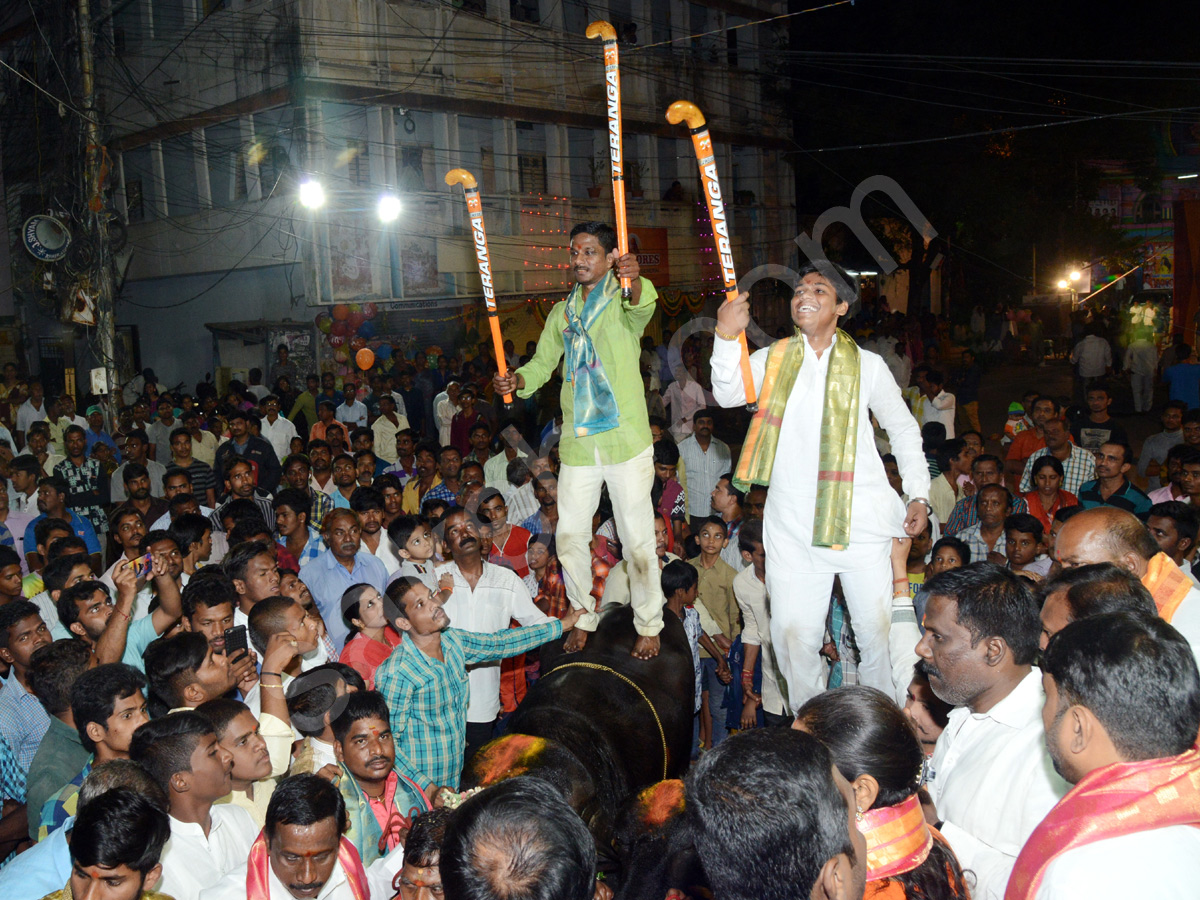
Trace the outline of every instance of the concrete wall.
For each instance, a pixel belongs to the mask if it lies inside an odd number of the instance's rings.
[[[213,337],[204,324],[253,320],[278,321],[289,319],[312,321],[302,297],[293,306],[287,277],[290,273],[293,287],[298,291],[302,288],[302,278],[297,266],[262,268],[233,272],[212,290],[187,305],[154,311],[122,302],[118,308],[118,325],[137,324],[139,332],[143,366],[152,367],[162,383],[172,386],[181,381],[186,382],[189,390],[213,368]],[[199,275],[145,280],[126,284],[124,297],[136,303],[161,307],[190,298],[212,285],[219,276]]]

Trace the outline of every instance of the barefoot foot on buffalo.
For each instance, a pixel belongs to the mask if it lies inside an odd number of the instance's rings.
[[[658,636],[647,636],[643,635],[638,637],[631,654],[635,658],[646,660],[656,657],[660,650],[660,640]]]
[[[564,651],[567,653],[574,653],[583,649],[586,645],[589,633],[578,628],[576,628],[569,634],[564,643]]]

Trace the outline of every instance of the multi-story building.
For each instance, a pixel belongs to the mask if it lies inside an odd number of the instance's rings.
[[[130,250],[117,322],[139,327],[142,362],[171,384],[212,369],[214,347],[202,325],[290,319],[307,323],[329,303],[372,300],[386,312],[380,331],[410,333],[423,341],[452,339],[482,301],[461,190],[444,184],[445,171],[463,166],[479,178],[505,330],[521,345],[539,331],[535,305],[561,297],[570,285],[564,249],[573,222],[612,218],[601,45],[583,37],[588,22],[607,18],[619,31],[630,227],[653,281],[691,298],[720,289],[692,146],[684,127],[667,125],[664,112],[674,99],[692,99],[709,118],[740,271],[794,258],[795,214],[787,92],[771,51],[786,38],[770,24],[748,25],[786,11],[781,0],[653,0],[171,0],[114,0],[99,10],[101,106],[108,131],[114,205],[128,224]],[[323,185],[327,203],[314,211],[298,203],[298,185],[309,178]],[[384,193],[399,197],[402,212],[393,223],[380,222],[375,207]],[[236,341],[221,345],[221,363],[237,365]],[[216,330],[214,341],[239,332],[235,327]]]

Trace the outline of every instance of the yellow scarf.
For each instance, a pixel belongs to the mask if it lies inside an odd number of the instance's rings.
[[[860,357],[858,346],[847,333],[838,329],[830,353],[821,426],[817,500],[813,528],[812,546],[845,549],[849,542],[859,407]],[[753,416],[733,480],[738,489],[745,491],[753,484],[769,485],[784,412],[804,356],[804,340],[798,329],[791,338],[774,342],[769,349],[757,412]]]

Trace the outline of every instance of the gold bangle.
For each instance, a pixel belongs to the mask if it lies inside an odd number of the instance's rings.
[[[718,327],[714,326],[714,332],[717,337],[727,341],[738,341],[738,335],[728,335],[721,331]]]
[[[265,689],[266,688],[273,688],[278,689],[282,691],[284,689],[282,684],[269,684],[260,682],[260,687]]]

